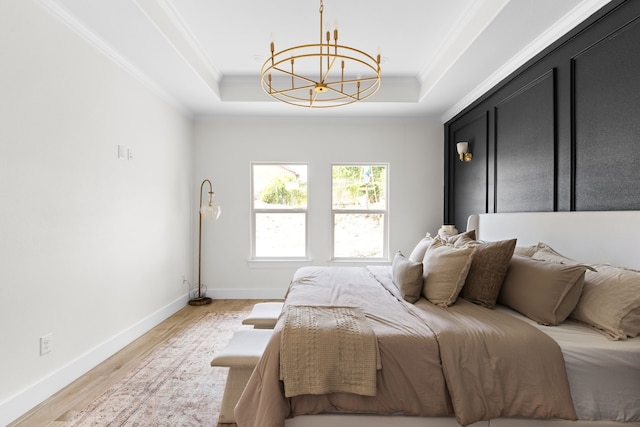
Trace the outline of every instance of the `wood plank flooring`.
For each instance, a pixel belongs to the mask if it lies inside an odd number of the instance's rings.
[[[99,365],[9,425],[8,427],[59,426],[70,419],[115,383],[122,378],[146,356],[165,341],[200,318],[204,312],[229,311],[249,311],[256,303],[270,300],[214,300],[213,304],[196,307],[188,305]]]

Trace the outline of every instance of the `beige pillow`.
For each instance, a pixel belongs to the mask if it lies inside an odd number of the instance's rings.
[[[459,234],[447,237],[445,241],[449,244],[452,244],[457,247],[459,246],[463,246],[467,244],[476,240],[476,234],[475,230],[471,230]]]
[[[460,296],[476,304],[489,308],[494,308],[514,251],[516,243],[516,239],[495,242],[481,242],[474,243],[476,250],[473,260],[464,285],[461,291]]]
[[[569,258],[561,254],[556,251],[550,246],[544,243],[540,242],[536,245],[534,253],[530,256],[535,259],[549,261],[568,265],[575,264],[579,264],[579,262]]]
[[[537,245],[531,245],[533,246],[528,246],[524,247],[516,246],[514,253],[515,254],[523,256],[532,257],[536,251],[537,251],[538,247]]]
[[[475,247],[455,247],[451,245],[436,246],[432,245],[426,252],[423,262],[424,265],[423,270],[424,282],[422,292],[427,299],[434,304],[446,307],[452,305],[456,300],[461,288],[463,286],[475,252]]]
[[[424,258],[426,251],[433,242],[435,240],[428,235],[419,241],[416,245],[411,253],[408,258],[410,261],[417,262],[421,263]]]
[[[584,285],[585,266],[579,265],[566,265],[514,255],[511,260],[499,297],[498,302],[515,310],[543,325],[558,325],[564,321],[576,306]]]
[[[638,336],[640,332],[640,272],[608,265],[600,264],[594,266],[597,271],[586,271],[584,289],[575,310],[571,313],[571,317],[588,324],[600,330],[609,338],[615,340]]]
[[[404,299],[412,304],[420,298],[423,283],[423,266],[422,262],[413,262],[405,258],[399,250],[395,256],[392,263],[392,277],[394,283],[400,291]]]

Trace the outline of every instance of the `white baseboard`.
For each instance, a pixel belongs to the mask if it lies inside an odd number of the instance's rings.
[[[0,403],[0,425],[4,426],[18,418],[99,364],[185,306],[189,300],[186,294],[172,302],[82,355],[71,361],[61,368]]]
[[[287,289],[277,288],[271,288],[269,289],[207,289],[206,295],[214,299],[284,299]]]

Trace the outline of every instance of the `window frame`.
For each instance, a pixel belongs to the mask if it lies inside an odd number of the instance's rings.
[[[330,237],[330,257],[332,263],[365,263],[369,264],[378,263],[387,263],[389,260],[389,187],[390,164],[387,162],[332,162],[330,165],[330,187],[331,199],[329,202],[331,212],[330,217],[330,230],[332,231]],[[372,167],[381,166],[385,167],[385,186],[384,191],[385,209],[335,209],[333,206],[333,170],[334,166],[368,166]],[[381,214],[384,220],[382,234],[383,234],[382,251],[382,257],[337,257],[335,254],[335,248],[336,240],[335,238],[336,214]]]
[[[289,262],[298,263],[302,261],[309,261],[310,246],[309,239],[310,235],[308,210],[309,208],[309,166],[308,162],[282,162],[260,161],[251,161],[250,164],[250,258],[250,264],[253,263],[261,265],[272,262],[282,267]],[[296,165],[305,166],[307,170],[307,201],[306,208],[276,209],[263,209],[255,207],[254,198],[255,191],[254,166],[274,166],[285,167],[289,165]],[[256,246],[257,242],[256,235],[257,230],[256,219],[257,215],[266,213],[275,214],[287,213],[296,214],[304,214],[305,229],[304,234],[305,243],[304,247],[305,253],[303,256],[256,256]]]

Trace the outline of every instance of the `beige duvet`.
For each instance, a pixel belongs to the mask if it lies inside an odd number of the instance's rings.
[[[389,267],[305,267],[296,271],[284,305],[357,306],[364,312],[377,338],[382,369],[377,372],[377,392],[374,397],[345,393],[285,397],[279,371],[279,358],[282,321],[277,324],[273,336],[236,407],[235,414],[238,427],[284,427],[284,418],[330,411],[358,413],[401,414],[412,416],[439,416],[454,415],[461,425],[499,417],[557,418],[576,419],[561,352],[555,341],[533,327],[505,314],[478,306],[461,299],[448,309],[435,306],[423,299],[413,304],[404,302],[391,280]]]

